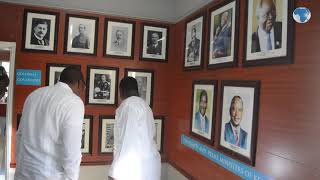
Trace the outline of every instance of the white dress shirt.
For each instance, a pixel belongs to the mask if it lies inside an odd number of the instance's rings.
[[[260,48],[262,52],[266,52],[270,50],[267,49],[267,45],[269,33],[266,32],[259,27],[258,29],[258,33]],[[271,42],[272,50],[276,49],[275,48],[274,41],[274,28],[272,28],[270,32]]]
[[[82,130],[82,126],[84,115],[84,106],[82,100],[72,92],[71,88],[66,83],[58,82],[56,85],[40,88],[31,93],[25,101],[20,124],[19,129],[16,134],[16,163],[15,180],[74,180],[78,179],[80,162],[82,157],[80,148],[81,144]]]
[[[150,108],[142,98],[133,96],[124,100],[116,111],[115,123],[114,152],[114,159],[108,175],[118,180],[160,180],[161,168],[161,159],[154,140],[155,132],[155,128],[153,114]]]

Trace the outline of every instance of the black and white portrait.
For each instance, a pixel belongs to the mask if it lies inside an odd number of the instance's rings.
[[[142,42],[143,42],[142,46],[141,59],[144,60],[156,60],[160,62],[166,62],[167,60],[168,37],[168,27],[162,27],[154,26],[142,25],[143,27],[143,31]]]
[[[116,88],[117,90],[118,72],[118,68],[105,67],[97,66],[88,66],[87,71],[88,71],[87,76],[87,91],[86,102],[87,104],[106,105],[115,105],[116,103],[117,97],[117,93]]]
[[[58,27],[57,21],[58,23],[58,14],[49,12],[47,13],[49,14],[37,13],[37,11],[26,10],[25,12],[24,23],[24,35],[23,33],[24,45],[23,50],[31,50],[52,51],[52,52],[56,51],[57,25]]]
[[[230,0],[225,2],[225,4],[218,8],[214,7],[211,11],[210,16],[210,42],[208,62],[208,67],[230,67],[236,65],[237,57],[237,51],[238,33],[239,7],[239,0]]]
[[[204,25],[203,23],[204,19],[204,15],[188,21],[186,25],[185,44],[185,54],[184,67],[187,69],[193,67],[193,68],[202,66],[202,47],[203,37]]]
[[[221,122],[220,130],[221,128],[220,141],[220,146],[231,151],[235,152],[241,156],[243,156],[247,159],[252,159],[254,150],[253,150],[256,146],[256,126],[258,118],[257,113],[258,109],[259,89],[259,81],[222,81],[222,89],[223,93],[221,103],[222,107]]]
[[[95,55],[96,51],[97,26],[97,19],[99,18],[94,17],[90,17],[74,15],[67,14],[66,20],[65,45],[64,49],[65,53],[76,53],[84,54]]]
[[[111,81],[109,75],[110,74],[95,74],[94,83],[94,99],[110,99],[110,89]]]
[[[93,116],[89,115],[85,115],[84,117],[82,129],[81,147],[81,152],[85,154],[87,153],[91,153],[91,140],[92,122]]]
[[[105,50],[105,55],[108,56],[116,56],[120,58],[132,58],[133,56],[133,46],[132,48],[133,43],[134,27],[135,27],[134,22],[121,22],[119,21],[106,19],[105,36],[106,37],[105,42],[106,47]]]
[[[163,125],[164,117],[158,116],[160,117],[156,117],[154,118],[155,124],[155,128],[156,132],[154,138],[155,141],[157,146],[158,151],[162,151],[162,143],[163,133],[162,135],[163,131],[162,133],[163,129]]]
[[[112,153],[114,148],[114,131],[115,117],[113,116],[106,116],[102,115],[98,118],[100,119],[99,142],[99,153]]]
[[[81,69],[81,67],[80,65],[70,64],[62,64],[48,63],[46,66],[46,85],[53,85],[59,82],[61,73],[64,69],[65,68],[69,66],[75,66],[77,68]]]
[[[139,96],[143,99],[152,107],[153,91],[153,79],[154,73],[152,70],[134,69],[125,69],[125,75],[127,76],[134,77],[137,81],[138,86]]]

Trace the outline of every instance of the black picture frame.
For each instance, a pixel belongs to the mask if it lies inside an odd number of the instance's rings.
[[[109,58],[113,58],[124,59],[133,60],[134,58],[134,53],[135,33],[135,29],[136,23],[135,21],[123,20],[107,18],[105,18],[104,40],[104,49],[103,56]],[[124,36],[127,35],[126,41],[123,43],[126,44],[125,49],[131,48],[125,52],[121,50],[125,47],[122,47],[123,45],[118,48],[113,49],[111,44],[114,42],[113,38],[111,38],[112,34],[116,34],[117,32],[113,33],[113,29],[115,25],[119,25],[118,29],[116,30],[120,30]],[[128,33],[125,33],[127,29]],[[131,43],[128,42],[130,39]],[[131,34],[131,37],[128,36]],[[128,45],[129,43],[130,47]]]
[[[97,43],[98,35],[99,21],[99,17],[87,16],[72,14],[66,14],[65,24],[64,45],[64,54],[74,54],[81,55],[96,56],[97,54]],[[80,25],[83,32],[82,40],[78,40],[80,39]],[[77,28],[73,28],[73,27],[78,25],[78,30],[76,30]],[[85,32],[89,31],[89,33],[88,34]],[[75,31],[77,31],[77,36],[75,32]],[[71,31],[73,32],[68,32]],[[94,41],[93,43],[91,42]]]
[[[84,136],[82,134],[81,145],[81,151],[83,155],[92,155],[92,141],[93,125],[93,115],[84,115],[84,122],[87,118],[89,121],[89,123],[88,123],[90,127],[89,126],[88,139],[89,143],[88,144],[88,148],[85,148],[86,144],[82,145],[83,141],[84,143],[86,142],[84,141],[83,140]],[[84,129],[84,128],[83,126],[82,133]],[[87,149],[89,150],[86,150]]]
[[[186,70],[191,70],[202,69],[204,64],[205,35],[206,25],[206,21],[207,17],[205,13],[200,13],[188,19],[185,24],[184,49],[184,58],[183,69]],[[192,47],[191,41],[190,35],[192,38],[193,30],[194,28],[196,32],[195,39],[195,48]],[[200,28],[201,37],[197,38],[198,33],[199,35],[199,30]],[[199,60],[194,60],[190,62],[189,61],[189,59],[190,58],[197,59]],[[199,61],[199,64],[193,64],[194,61]],[[198,50],[193,50],[198,47],[199,45]],[[197,27],[200,22],[200,27]],[[196,55],[193,54],[198,54],[198,59]],[[191,65],[187,65],[188,63],[190,64]],[[189,56],[194,55],[191,57]]]
[[[239,4],[239,0],[224,0],[215,6],[209,9],[209,16],[208,14],[209,19],[208,32],[209,36],[208,47],[208,58],[207,65],[208,69],[213,69],[234,67],[238,64],[239,30],[240,11]],[[226,22],[222,28],[221,25],[221,20],[224,13],[228,19],[227,21],[232,21],[230,22]],[[227,48],[227,50],[224,49]]]
[[[46,86],[53,85],[58,82],[57,81],[56,73],[60,73],[58,75],[63,71],[63,69],[69,66],[72,66],[77,68],[81,70],[81,65],[75,64],[65,64],[51,63],[47,63],[46,66]],[[53,74],[54,74],[54,77],[50,76]]]
[[[229,80],[221,82],[220,114],[219,141],[218,145],[218,149],[232,157],[243,162],[252,166],[255,166],[255,161],[257,142],[259,109],[260,81],[238,81]],[[235,131],[234,129],[240,129],[240,132],[238,132],[238,138],[236,138]],[[233,115],[235,120],[232,120],[232,116]],[[238,126],[232,125],[234,124],[238,124]]]
[[[163,116],[154,116],[155,123],[156,135],[155,139],[158,151],[161,153],[163,152],[163,148],[164,136],[164,131],[165,121],[165,117]],[[158,128],[156,124],[161,124],[159,128]],[[160,132],[157,131],[160,130]]]
[[[18,131],[20,123],[21,117],[22,117],[22,113],[18,113],[17,115],[16,124],[16,131]]]
[[[150,107],[153,107],[154,82],[154,70],[141,69],[125,68],[125,76],[130,76],[136,78],[138,85],[139,93],[140,97],[144,99],[148,103]],[[145,99],[141,92],[140,83],[139,79],[137,79],[136,76],[139,75],[140,73],[140,76],[144,76],[146,78],[145,81],[147,83],[146,86]],[[132,72],[135,75],[131,75]],[[149,82],[151,83],[148,83]],[[148,88],[149,87],[151,88]]]
[[[111,155],[113,154],[114,138],[114,130],[115,116],[113,115],[100,115],[99,118],[99,148],[98,153],[101,155]],[[109,124],[113,124],[113,126],[110,132],[113,131],[113,134],[109,135],[111,136],[110,138],[111,140],[113,135],[113,140],[110,141],[112,147],[106,147],[107,141],[106,143],[103,143],[103,138],[105,134],[107,136],[107,129],[102,128],[105,127],[104,123],[108,124],[108,120],[109,120]],[[105,148],[102,149],[103,146],[105,146]],[[104,137],[107,138],[109,138],[108,137]]]
[[[150,61],[166,63],[168,62],[169,34],[169,26],[167,25],[163,25],[147,23],[142,23],[141,26],[141,37],[140,46],[141,44],[140,51],[140,60],[145,61]],[[157,34],[158,39],[162,39],[161,40],[161,45],[158,46],[152,49],[148,50],[148,46],[150,47],[151,40],[152,34]],[[156,48],[158,47],[161,49],[159,53],[159,49]],[[162,43],[164,40],[166,42]]]
[[[192,96],[190,122],[190,129],[189,131],[192,136],[197,138],[207,143],[212,144],[214,143],[215,133],[216,116],[217,98],[217,90],[218,82],[215,80],[193,80],[192,87]],[[199,117],[203,114],[201,113],[200,108],[201,98],[206,95],[207,102],[205,108],[205,116],[204,127],[201,127],[201,117]],[[207,107],[210,106],[211,104],[211,107]]]
[[[86,100],[86,104],[91,105],[100,105],[115,106],[117,105],[118,95],[118,82],[119,68],[115,67],[99,66],[92,65],[88,65],[87,67]],[[99,74],[101,79],[103,74],[104,76],[105,74],[106,81],[104,82],[100,81],[104,84],[99,85],[99,83],[97,80],[98,76]],[[107,88],[104,93],[102,89],[104,89]],[[109,88],[108,86],[109,83]],[[103,87],[106,86],[108,87]],[[96,88],[98,87],[99,89]]]
[[[22,40],[21,50],[25,52],[32,52],[53,53],[57,53],[57,47],[59,19],[59,12],[44,11],[29,9],[25,9],[24,12]],[[37,39],[36,34],[39,34],[39,36],[43,36],[42,40]],[[35,27],[38,27],[39,25],[38,32],[35,31]]]
[[[294,21],[292,17],[293,12],[295,4],[295,0],[287,0],[279,1],[279,3],[282,3],[282,6],[287,5],[287,7],[282,7],[282,13],[281,17],[282,21],[275,20],[273,27],[274,33],[274,42],[272,44],[273,50],[264,50],[260,47],[259,34],[257,30],[255,30],[256,32],[252,32],[252,31],[253,25],[249,27],[250,24],[253,24],[250,19],[249,15],[256,17],[252,12],[256,12],[256,7],[253,7],[253,2],[258,0],[247,0],[246,3],[246,28],[244,50],[244,58],[242,63],[244,67],[259,66],[279,64],[294,64],[294,55],[293,57],[294,49],[294,35],[295,30]],[[287,22],[287,27],[283,26],[284,22]],[[283,36],[282,31],[284,31],[285,36]],[[285,39],[287,43],[282,43]],[[280,36],[279,29],[281,29],[281,34]],[[283,11],[288,11],[285,14]],[[285,20],[285,16],[287,17]],[[253,33],[249,34],[251,32]]]

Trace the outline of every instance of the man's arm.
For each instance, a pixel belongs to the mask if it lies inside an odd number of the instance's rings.
[[[77,180],[79,175],[79,171],[82,154],[81,156],[81,147],[82,129],[84,114],[84,106],[82,100],[78,100],[74,103],[70,104],[70,108],[66,109],[67,112],[63,121],[62,132],[63,146],[62,165],[64,172],[65,179],[70,180]]]

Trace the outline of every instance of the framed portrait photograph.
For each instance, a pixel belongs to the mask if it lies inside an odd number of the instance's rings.
[[[162,152],[163,146],[163,138],[164,122],[164,117],[162,116],[155,116],[154,118],[155,124],[156,134],[154,138],[155,142],[156,142],[157,148],[159,152]]]
[[[117,100],[118,94],[117,96],[118,80],[118,75],[119,69],[117,68],[112,67],[94,66],[89,66],[91,65],[87,66],[87,87],[86,104],[101,105],[115,105],[117,104]]]
[[[235,158],[253,166],[255,165],[255,158],[257,138],[258,119],[259,97],[260,85],[260,81],[222,81],[221,90],[222,94],[221,101],[221,111],[219,147],[221,150]]]
[[[238,33],[239,27],[239,0],[227,0],[222,2],[217,6],[213,7],[210,11],[209,31],[210,33],[209,49],[208,58],[208,68],[217,68],[232,67],[237,65],[237,59],[239,32]]]
[[[134,45],[133,47],[134,42],[135,30],[135,22],[119,20],[107,19],[105,19],[105,23],[104,44],[104,56],[109,57],[122,58],[129,59],[133,59],[134,49]]]
[[[82,131],[81,148],[82,155],[83,154],[91,154],[92,142],[91,143],[92,137],[93,120],[93,116],[91,115],[85,115],[84,117]]]
[[[245,57],[243,62],[243,66],[271,65],[269,64],[286,64],[293,63],[294,34],[294,24],[292,16],[293,11],[294,7],[294,1],[290,0],[247,0],[247,29],[245,51]]]
[[[213,143],[214,139],[214,134],[216,119],[215,121],[216,109],[217,87],[217,81],[211,80],[194,80],[192,87],[192,99],[190,129],[190,134],[199,139],[209,143]]]
[[[99,152],[100,154],[113,153],[114,145],[114,131],[115,117],[113,116],[108,116],[102,115],[98,118],[100,119],[99,128]]]
[[[205,15],[201,14],[196,16],[191,19],[187,20],[185,27],[185,39],[184,60],[184,70],[197,69],[198,69],[202,68],[203,64],[203,53],[205,30]]]
[[[20,122],[22,115],[23,114],[19,113],[17,115],[17,119],[16,123],[17,121],[16,126],[16,132],[18,130],[20,123]]]
[[[169,35],[169,28],[168,26],[164,26],[147,24],[142,24],[141,39],[141,48],[140,59],[143,60],[152,61],[163,62],[167,62],[168,60],[168,55]]]
[[[137,80],[138,86],[139,96],[146,101],[149,106],[152,107],[153,103],[153,96],[154,78],[154,71],[152,70],[134,69],[125,68],[125,76],[129,76],[134,78]]]
[[[96,55],[97,49],[98,22],[99,18],[97,17],[92,17],[76,15],[67,14],[66,16],[64,44],[64,53],[67,54],[75,54],[92,55]]]
[[[47,63],[46,66],[46,86],[48,86],[56,84],[60,79],[61,72],[67,67],[69,66],[73,66],[79,69],[81,69],[81,65],[71,64],[61,64],[51,63]]]
[[[40,11],[26,9],[24,12],[23,33],[22,51],[35,51],[42,52],[57,53],[57,40],[58,32],[59,18],[59,14],[54,12]]]

